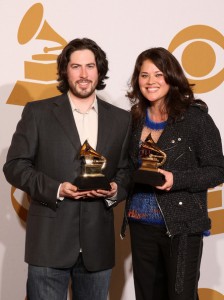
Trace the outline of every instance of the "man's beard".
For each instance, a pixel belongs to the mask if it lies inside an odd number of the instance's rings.
[[[89,84],[87,88],[85,89],[84,87],[83,89],[78,87],[78,83],[73,84],[75,85],[70,85],[70,89],[73,95],[79,98],[80,98],[84,99],[89,97],[90,96],[94,93],[96,88],[97,82],[93,85]],[[88,82],[92,83],[91,81]]]

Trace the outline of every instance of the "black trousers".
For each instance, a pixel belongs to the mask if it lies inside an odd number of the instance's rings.
[[[165,228],[158,226],[146,225],[138,223],[130,222],[130,230],[132,254],[133,272],[136,297],[136,300],[199,300],[197,292],[201,259],[203,244],[203,238],[202,234],[196,234],[187,236],[187,252],[185,266],[183,292],[178,295],[175,289],[179,240],[178,236],[172,239],[167,236]]]

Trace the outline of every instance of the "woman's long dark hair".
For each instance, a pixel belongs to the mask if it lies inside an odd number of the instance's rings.
[[[70,57],[73,52],[79,50],[83,50],[87,49],[93,52],[93,53],[95,57],[97,68],[99,74],[98,83],[96,87],[97,90],[101,90],[105,88],[106,84],[105,85],[104,80],[109,78],[106,75],[108,71],[108,61],[106,55],[106,54],[95,42],[87,38],[80,39],[78,38],[69,42],[62,51],[60,55],[58,56],[57,61],[58,77],[57,79],[59,83],[57,88],[60,92],[65,93],[69,90],[69,86],[67,76],[67,66],[70,60]]]
[[[165,99],[165,105],[166,113],[175,120],[195,101],[194,95],[192,89],[192,85],[190,85],[177,59],[167,50],[161,47],[147,49],[138,56],[135,64],[134,71],[131,78],[130,85],[130,91],[126,93],[132,105],[132,110],[133,120],[137,122],[141,120],[145,117],[146,110],[150,103],[142,94],[139,87],[139,78],[140,70],[142,65],[145,60],[149,60],[153,62],[159,70],[163,73],[165,81],[170,87],[169,91]]]

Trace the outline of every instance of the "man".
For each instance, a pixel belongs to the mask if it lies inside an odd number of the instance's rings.
[[[49,99],[27,103],[12,139],[4,169],[5,176],[9,183],[29,194],[31,199],[27,222],[25,260],[29,265],[28,269],[27,292],[28,300],[67,300],[67,291],[70,277],[72,281],[73,300],[106,300],[108,292],[111,269],[115,264],[113,206],[126,198],[129,181],[128,161],[127,154],[130,131],[130,117],[129,113],[99,99],[94,91],[105,88],[104,80],[107,79],[108,63],[105,52],[92,40],[84,38],[72,40],[63,50],[57,59],[59,88],[63,95]],[[110,182],[111,189],[79,191],[74,182],[81,172],[79,155],[81,147],[85,140],[99,153],[107,159],[107,163],[104,173]]]

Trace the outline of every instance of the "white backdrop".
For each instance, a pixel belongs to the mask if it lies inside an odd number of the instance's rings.
[[[25,0],[21,1],[5,0],[0,0],[0,63],[1,69],[0,84],[0,164],[2,169],[11,139],[25,102],[40,98],[44,98],[57,92],[55,88],[55,61],[52,54],[58,55],[57,49],[44,54],[44,47],[55,47],[78,37],[88,37],[94,40],[106,51],[109,61],[109,79],[105,90],[100,93],[107,101],[125,109],[129,109],[129,104],[125,96],[128,81],[131,75],[137,55],[145,49],[155,46],[161,46],[172,51],[184,67],[189,80],[197,80],[196,94],[208,104],[210,112],[220,130],[223,140],[224,136],[223,113],[224,72],[223,55],[224,45],[223,28],[223,15],[224,5],[223,0],[206,1],[202,0],[191,0],[185,1],[173,0],[169,1],[133,0],[94,0],[78,1],[74,0],[54,1],[47,0],[40,2]],[[12,189],[0,171],[0,300],[24,300],[26,295],[25,288],[27,267],[23,260],[24,254],[25,223],[28,204],[28,199],[21,191]],[[223,220],[224,214],[223,187],[220,186],[209,191],[209,199],[210,215],[213,222],[212,235],[205,239],[200,281],[200,300],[224,300],[224,224]],[[129,236],[122,242],[119,237],[119,232],[122,219],[123,204],[115,208],[116,228],[116,266],[113,271],[109,300],[135,300],[134,294]]]

